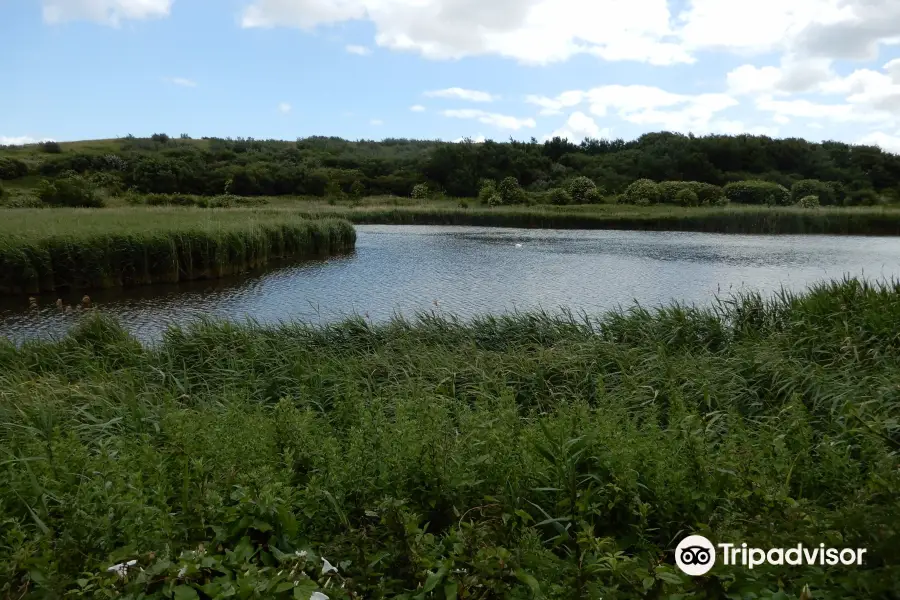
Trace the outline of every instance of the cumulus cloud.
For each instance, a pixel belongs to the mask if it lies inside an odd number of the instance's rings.
[[[468,141],[475,143],[483,143],[487,140],[484,135],[479,134],[473,138],[469,137],[461,137],[452,141],[455,143],[462,143]]]
[[[346,45],[345,48],[346,52],[357,55],[362,56],[366,56],[371,54],[371,49],[365,46],[359,45]]]
[[[565,138],[574,143],[579,143],[586,138],[601,139],[608,139],[612,137],[609,129],[605,128],[601,129],[593,118],[580,111],[576,111],[571,114],[567,120],[565,125],[544,137],[544,141],[551,139],[555,137]]]
[[[420,105],[414,105],[410,107],[410,111],[415,112],[423,112],[427,109],[424,106]]]
[[[423,94],[428,97],[450,98],[476,102],[491,102],[499,99],[499,97],[483,91],[465,89],[457,87],[447,88],[447,89],[428,91]]]
[[[536,121],[532,118],[521,118],[474,109],[453,109],[449,110],[445,110],[441,113],[447,117],[465,119],[474,119],[482,123],[494,126],[500,129],[512,130],[516,131],[523,128],[532,128],[536,127]]]
[[[881,132],[873,132],[861,137],[857,142],[861,144],[878,146],[882,149],[896,154],[900,154],[900,130],[896,135],[892,135]]]
[[[19,146],[20,145],[34,144],[39,142],[48,141],[54,141],[53,138],[44,137],[42,138],[37,138],[26,135],[24,136],[0,136],[0,145],[4,146],[11,145]]]
[[[282,102],[278,105],[278,109],[282,114],[286,114],[288,113],[292,110],[292,106],[288,103],[286,102]]]
[[[694,95],[677,94],[657,87],[641,85],[615,85],[598,86],[585,91],[573,90],[565,92],[554,98],[539,96],[528,96],[525,101],[543,107],[542,114],[587,104],[590,114],[601,117],[611,114],[629,123],[673,131],[701,133],[711,131],[713,118],[718,113],[739,104],[733,96],[722,93],[713,93]],[[572,114],[582,125],[586,125],[585,116],[581,111]]]
[[[659,65],[690,62],[694,59],[676,43],[667,0],[631,0],[625,4],[617,0],[495,0],[476,2],[469,0],[345,0],[338,2],[323,0],[254,0],[243,12],[241,22],[244,27],[264,27],[287,26],[310,30],[318,26],[353,20],[369,20],[375,26],[375,44],[391,49],[416,52],[431,59],[450,59],[489,54],[507,57],[529,64],[546,64],[565,60],[576,54],[593,54],[607,60],[637,60]]]
[[[44,21],[48,23],[58,23],[73,20],[86,20],[117,27],[124,20],[137,20],[166,17],[170,14],[173,0],[42,0]]]

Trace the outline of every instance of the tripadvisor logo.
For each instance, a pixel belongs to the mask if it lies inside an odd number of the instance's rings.
[[[675,561],[680,570],[688,575],[695,576],[704,575],[712,569],[716,562],[717,547],[721,553],[722,563],[727,566],[743,566],[751,569],[762,564],[795,566],[806,565],[834,566],[839,564],[846,565],[862,565],[866,549],[842,548],[826,548],[824,543],[816,547],[806,547],[802,544],[789,548],[774,548],[766,550],[750,547],[746,544],[721,543],[714,546],[705,536],[691,535],[680,541],[675,552]]]

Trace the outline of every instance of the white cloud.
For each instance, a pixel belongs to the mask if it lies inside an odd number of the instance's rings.
[[[345,48],[346,52],[357,55],[362,56],[366,56],[371,54],[371,49],[365,46],[359,45],[346,45]]]
[[[895,135],[891,135],[881,132],[872,132],[860,138],[857,143],[868,145],[875,145],[885,150],[896,154],[900,154],[900,131]]]
[[[612,137],[609,129],[605,128],[601,129],[593,118],[580,111],[576,111],[571,114],[563,127],[556,130],[544,137],[544,141],[557,137],[565,138],[574,143],[579,143],[586,138],[603,139],[609,139]]]
[[[178,77],[167,80],[173,84],[185,87],[196,87],[197,83],[194,81],[186,78]]]
[[[722,93],[713,93],[694,95],[676,94],[656,87],[641,85],[602,85],[585,91],[570,90],[554,98],[527,96],[525,101],[543,107],[542,115],[586,104],[591,114],[602,117],[612,113],[620,119],[634,124],[673,131],[701,133],[712,131],[714,117],[717,113],[738,105],[738,101],[730,95]],[[578,119],[582,125],[587,125],[579,111]],[[576,134],[572,128],[567,126],[566,130]]]
[[[410,107],[410,111],[415,112],[423,112],[427,109],[424,106],[420,105],[414,105]]]
[[[43,17],[46,23],[58,23],[73,20],[87,20],[116,27],[124,20],[137,20],[166,17],[170,14],[173,0],[43,0]]]
[[[636,60],[662,65],[694,60],[676,42],[667,0],[631,0],[625,4],[618,0],[492,0],[476,2],[469,0],[294,0],[255,0],[242,12],[243,27],[264,27],[287,26],[310,30],[318,26],[354,20],[369,20],[375,27],[375,44],[391,49],[416,52],[430,59],[452,59],[481,55],[499,55],[532,64],[546,64],[565,60],[576,54],[589,53],[607,60]]]
[[[383,125],[383,121],[380,119],[371,119],[370,121],[370,125],[376,126],[380,126]]]
[[[470,90],[456,87],[439,90],[428,91],[423,94],[427,97],[451,98],[475,102],[491,102],[500,98],[487,92],[475,90]]]
[[[287,102],[283,102],[278,104],[278,109],[282,114],[286,114],[288,113],[292,110],[292,106],[288,103]]]
[[[536,121],[532,118],[521,118],[495,113],[490,113],[482,110],[472,109],[453,109],[449,110],[445,110],[441,113],[447,117],[466,119],[475,119],[482,123],[494,126],[500,129],[517,130],[524,128],[532,128],[536,127]]]
[[[474,143],[483,143],[487,140],[484,135],[480,134],[473,138],[460,137],[452,141],[455,143],[462,143],[470,139]]]
[[[53,141],[53,138],[46,137],[38,138],[26,135],[24,136],[0,136],[0,145],[6,146],[7,145],[22,145],[33,144],[44,141]]]

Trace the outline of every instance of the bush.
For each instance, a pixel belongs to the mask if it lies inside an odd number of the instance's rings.
[[[38,143],[38,147],[40,151],[51,154],[58,154],[62,152],[62,149],[59,143],[55,141],[46,141]]]
[[[411,197],[417,200],[423,200],[428,198],[429,194],[429,189],[427,184],[421,183],[413,186]]]
[[[580,176],[572,179],[566,187],[566,191],[570,197],[572,203],[581,204],[596,203],[600,201],[602,194],[598,189],[594,181],[585,176]]]
[[[510,176],[503,179],[498,187],[497,191],[500,196],[501,203],[507,205],[524,203],[526,198],[524,192],[519,185],[518,180],[514,177]]]
[[[738,182],[733,182],[726,185],[723,191],[729,201],[742,204],[771,205],[789,205],[791,196],[788,189],[777,183],[759,180],[747,180]]]
[[[845,202],[847,205],[858,206],[874,206],[880,204],[880,197],[878,193],[871,189],[862,189],[848,192]]]
[[[800,199],[795,205],[801,208],[816,208],[820,206],[820,200],[819,196],[811,194]]]
[[[358,199],[362,198],[365,194],[365,186],[361,181],[357,180],[351,184],[350,193],[351,197]]]
[[[151,135],[151,141],[156,142],[163,144],[166,144],[170,139],[168,135],[164,133],[155,133]]]
[[[821,204],[826,205],[833,205],[838,204],[838,197],[835,188],[831,183],[813,179],[804,179],[793,184],[791,188],[791,201],[797,203],[802,199],[812,195],[817,197]]]
[[[12,158],[6,158],[0,157],[0,180],[10,180],[25,176],[28,174],[28,167],[26,163],[20,160]]]
[[[677,195],[681,190],[691,190],[698,198],[698,204],[709,205],[714,203],[723,196],[722,188],[712,184],[694,181],[666,181],[658,184],[660,191],[660,202],[668,204],[678,204]]]
[[[649,179],[639,179],[627,187],[623,195],[625,203],[639,205],[647,205],[656,204],[660,201],[661,195],[661,191],[659,185],[655,182]]]
[[[478,197],[479,201],[485,204],[490,204],[489,200],[497,193],[497,187],[494,180],[487,179],[482,181],[481,186],[479,189]]]
[[[6,193],[6,192],[1,182],[0,185],[0,199],[3,199]]]
[[[82,175],[67,175],[54,181],[42,180],[38,188],[38,195],[43,203],[52,206],[79,207],[101,207],[105,204],[95,193],[91,185]]]
[[[697,193],[690,189],[685,188],[678,191],[676,195],[675,200],[678,205],[687,207],[690,206],[698,206],[700,202]]]
[[[573,199],[569,192],[561,188],[555,188],[550,190],[549,195],[549,202],[555,205],[565,205],[572,204]]]

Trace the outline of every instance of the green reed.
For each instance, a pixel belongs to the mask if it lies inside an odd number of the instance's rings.
[[[326,326],[234,324],[208,321],[168,332],[159,344],[145,348],[104,317],[91,317],[63,340],[0,346],[0,594],[5,597],[240,598],[400,598],[798,598],[806,585],[814,598],[893,598],[900,585],[900,459],[900,337],[900,283],[873,285],[851,279],[817,286],[803,294],[725,297],[711,310],[675,305],[649,311],[638,307],[597,317],[540,313],[488,316],[466,321],[435,313],[377,325],[360,318]],[[765,548],[804,545],[868,548],[863,567],[715,567],[706,577],[688,578],[673,566],[673,547],[688,533]],[[106,568],[136,560],[124,579]],[[338,570],[323,573],[323,556]]]
[[[278,215],[252,212],[230,213],[226,211],[121,209],[104,209],[96,211],[59,210],[9,211],[6,222],[0,225],[0,294],[40,293],[69,289],[83,290],[222,277],[264,265],[275,259],[317,256],[352,250],[356,234],[349,222],[330,219],[313,221],[286,214]]]

